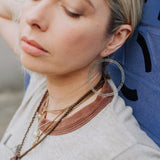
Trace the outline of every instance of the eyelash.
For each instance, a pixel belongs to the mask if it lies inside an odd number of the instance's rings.
[[[77,19],[81,17],[83,15],[81,14],[75,13],[70,11],[65,8],[64,9],[67,15],[73,18]]]
[[[79,14],[68,11],[68,13],[67,11],[68,15],[74,18],[80,18],[81,15]]]

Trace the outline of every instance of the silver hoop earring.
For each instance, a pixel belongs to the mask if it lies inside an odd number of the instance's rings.
[[[88,76],[88,83],[92,91],[96,94],[103,97],[109,97],[113,95],[114,95],[114,94],[119,92],[123,86],[125,79],[125,74],[123,69],[121,65],[116,61],[112,59],[106,58],[107,59],[103,59],[99,60],[92,65],[89,71]],[[104,63],[104,62],[111,63],[115,64],[119,69],[121,73],[121,81],[119,86],[118,87],[116,91],[114,91],[111,93],[104,94],[99,92],[95,90],[91,83],[91,74],[95,66],[99,64]]]

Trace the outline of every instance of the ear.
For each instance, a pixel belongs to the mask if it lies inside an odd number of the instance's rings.
[[[112,54],[123,45],[130,35],[132,31],[132,29],[131,25],[123,24],[125,25],[123,25],[112,35],[110,37],[106,44],[105,48],[100,54],[101,57],[105,57],[110,55]]]

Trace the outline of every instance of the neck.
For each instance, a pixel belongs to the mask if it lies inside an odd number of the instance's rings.
[[[46,76],[47,81],[47,85],[49,94],[49,99],[48,110],[56,110],[65,108],[70,105],[77,101],[78,99],[90,90],[90,88],[88,84],[88,73],[89,69],[84,70],[86,71],[79,71],[65,75],[54,76],[52,75]],[[99,70],[93,71],[91,78],[90,77],[92,85],[94,86],[97,84],[101,77],[101,72]]]

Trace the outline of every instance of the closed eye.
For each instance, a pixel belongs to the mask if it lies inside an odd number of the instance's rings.
[[[83,15],[82,14],[69,11],[69,10],[64,7],[63,7],[65,12],[66,12],[67,15],[73,18],[79,18]]]
[[[68,11],[67,14],[72,17],[74,18],[78,18],[82,15]]]

